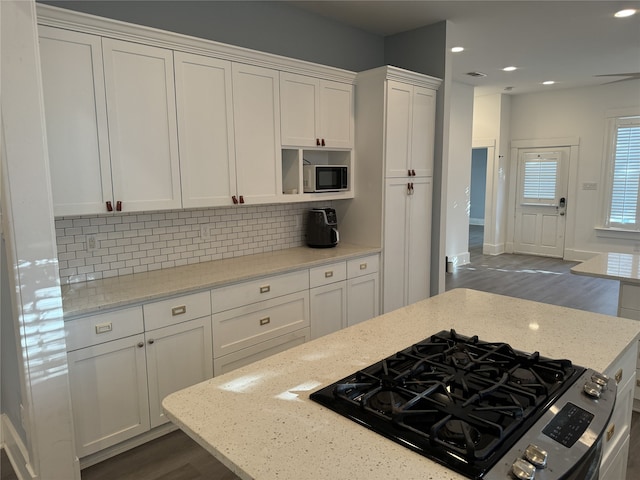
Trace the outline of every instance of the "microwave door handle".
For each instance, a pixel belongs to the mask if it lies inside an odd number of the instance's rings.
[[[337,229],[336,228],[332,228],[332,231],[335,235],[335,243],[338,244],[339,242],[339,233]]]

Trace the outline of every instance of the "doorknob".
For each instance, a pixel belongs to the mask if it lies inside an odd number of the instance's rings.
[[[561,197],[559,201],[559,207],[561,208],[565,208],[566,204],[566,199],[565,197]]]

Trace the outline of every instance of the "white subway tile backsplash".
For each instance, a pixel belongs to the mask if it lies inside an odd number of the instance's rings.
[[[255,206],[241,206],[205,209],[56,218],[55,224],[60,275],[62,284],[81,282],[150,271],[160,269],[295,247],[304,244],[304,227],[307,209],[319,206],[331,206],[331,202],[315,203],[304,203]],[[97,246],[93,251],[87,251],[86,235],[95,235]],[[209,238],[202,238],[201,225],[209,225]]]

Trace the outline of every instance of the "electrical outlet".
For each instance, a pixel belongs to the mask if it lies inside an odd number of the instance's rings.
[[[201,238],[207,240],[211,238],[211,225],[209,224],[202,224],[201,227],[200,234]]]
[[[86,251],[91,252],[97,249],[98,249],[98,241],[95,235],[91,234],[93,235],[87,235],[86,238]]]

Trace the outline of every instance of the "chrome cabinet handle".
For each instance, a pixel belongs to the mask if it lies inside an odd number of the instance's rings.
[[[616,381],[617,384],[619,384],[623,376],[623,369],[620,369],[615,375],[614,377]]]
[[[606,434],[606,440],[607,442],[611,440],[615,433],[615,424],[613,424],[607,429]]]

